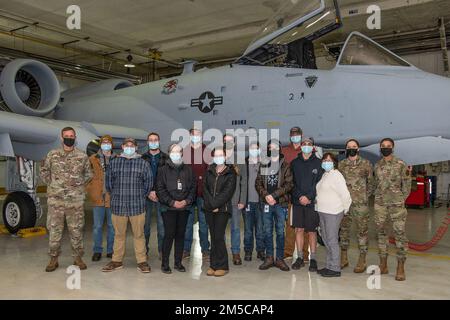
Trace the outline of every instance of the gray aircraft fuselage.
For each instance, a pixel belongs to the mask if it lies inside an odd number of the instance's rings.
[[[116,91],[68,100],[59,106],[55,114],[55,119],[111,124],[159,132],[166,143],[175,128],[192,128],[194,120],[203,121],[203,129],[216,128],[221,130],[237,128],[279,128],[282,141],[287,143],[290,126],[301,126],[306,135],[315,137],[317,143],[325,145],[343,145],[348,138],[355,137],[364,145],[372,144],[387,136],[397,139],[412,138],[422,136],[440,136],[450,139],[450,128],[448,121],[450,114],[450,80],[424,72],[414,67],[372,66],[337,66],[331,70],[316,70],[291,68],[233,65],[187,74],[172,78],[122,89]],[[175,91],[169,94],[163,91],[165,83],[177,79]]]

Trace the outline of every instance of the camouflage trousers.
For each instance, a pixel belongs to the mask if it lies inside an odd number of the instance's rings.
[[[71,201],[60,199],[48,198],[47,228],[49,233],[49,255],[56,257],[60,255],[61,251],[61,241],[63,234],[65,221],[66,221],[72,248],[72,257],[83,256],[84,252],[83,240],[84,218],[84,209],[83,205],[84,201]]]
[[[369,213],[369,209],[367,205],[352,205],[348,214],[344,216],[341,223],[339,236],[340,238],[340,245],[341,249],[347,250],[349,246],[350,240],[350,233],[353,221],[356,221],[357,231],[358,244],[360,253],[367,253],[368,249],[368,233]]]
[[[374,219],[376,227],[378,243],[379,257],[386,257],[388,254],[388,237],[386,233],[386,226],[388,217],[391,220],[397,249],[397,258],[400,260],[405,260],[406,258],[408,247],[408,242],[405,231],[405,227],[407,215],[407,211],[403,204],[383,206],[376,203],[374,207],[375,211]]]

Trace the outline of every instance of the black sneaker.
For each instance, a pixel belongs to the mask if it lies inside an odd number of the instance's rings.
[[[341,276],[341,272],[333,271],[328,269],[326,270],[320,274],[322,275],[320,276],[327,277],[339,277]]]
[[[178,270],[180,272],[186,272],[186,270],[184,266],[180,263],[176,263],[174,266],[174,269]]]
[[[318,269],[317,272],[319,274],[321,274],[327,271],[329,269],[325,268],[321,268],[323,269]]]
[[[299,270],[300,268],[305,266],[304,260],[301,258],[297,258],[295,262],[291,266],[293,270]]]
[[[263,251],[258,251],[257,254],[257,259],[261,259],[259,260],[263,261],[265,260],[265,252]]]
[[[317,272],[318,268],[317,267],[317,263],[315,259],[311,259],[309,265],[310,263],[309,267],[309,271],[312,272]]]
[[[107,256],[107,258],[112,259],[113,253],[109,253],[105,256]]]
[[[161,267],[161,271],[166,274],[171,274],[172,272],[171,268],[167,265],[162,265]]]
[[[92,261],[96,262],[101,260],[102,254],[100,253],[94,253],[92,257]]]
[[[247,261],[251,261],[252,259],[252,252],[245,252],[244,260]]]

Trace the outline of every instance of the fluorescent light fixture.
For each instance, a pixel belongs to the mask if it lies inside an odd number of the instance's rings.
[[[126,67],[129,68],[134,68],[135,66],[135,65],[131,63],[128,63],[123,65]]]
[[[297,33],[298,35],[298,31],[294,31],[296,32],[292,33],[291,37],[292,35],[292,37],[296,35]]]

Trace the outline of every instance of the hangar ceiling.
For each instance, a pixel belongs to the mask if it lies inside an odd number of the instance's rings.
[[[154,66],[162,75],[179,72],[179,63],[185,59],[192,59],[207,64],[220,64],[232,61],[242,53],[263,24],[282,4],[283,0],[170,0],[95,0],[37,0],[0,0],[0,54],[13,57],[24,53],[59,63],[68,63],[83,69],[89,66],[91,71],[99,69],[118,77],[128,70],[123,66],[127,61],[127,56],[131,54],[137,67],[130,70],[131,75],[143,76],[147,81],[152,79]],[[322,49],[324,44],[338,47],[351,31],[358,30],[378,40],[395,51],[408,53],[420,50],[426,51],[439,49],[438,18],[444,17],[450,38],[450,1],[446,0],[339,0],[344,27],[316,41],[317,48]],[[367,7],[375,2],[382,8],[382,29],[373,31],[366,29]],[[67,6],[77,4],[81,9],[81,30],[70,30],[66,28]]]

